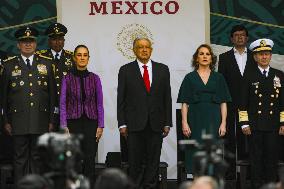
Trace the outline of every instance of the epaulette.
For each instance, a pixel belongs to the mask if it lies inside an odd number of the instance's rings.
[[[18,56],[13,56],[11,57],[6,58],[8,59],[3,60],[4,63],[17,57]]]
[[[38,56],[49,60],[52,60],[52,58],[39,54]]]
[[[73,51],[65,50],[64,48],[64,51],[65,53],[73,55]]]
[[[36,51],[36,54],[42,54],[47,52],[47,50],[45,48],[44,50],[40,50]]]

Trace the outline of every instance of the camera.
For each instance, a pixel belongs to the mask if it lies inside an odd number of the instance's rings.
[[[229,167],[227,162],[224,159],[223,141],[221,140],[214,139],[213,135],[209,134],[202,134],[201,139],[202,137],[202,143],[199,142],[195,140],[181,140],[179,141],[179,145],[181,150],[189,150],[193,152],[194,153],[193,158],[192,168],[194,177],[195,176],[201,176],[205,175],[214,177],[218,182],[220,187],[224,186],[224,178],[227,168]]]
[[[83,137],[80,135],[71,135],[55,133],[47,133],[40,136],[38,140],[37,145],[39,155],[39,159],[41,163],[39,165],[40,170],[39,171],[42,176],[43,174],[45,178],[50,181],[52,189],[89,189],[90,185],[88,179],[81,175],[77,173],[80,166],[82,153],[80,146],[80,142]]]

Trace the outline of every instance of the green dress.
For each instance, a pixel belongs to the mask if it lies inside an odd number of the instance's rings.
[[[214,138],[218,139],[218,132],[221,122],[221,111],[220,104],[226,102],[231,102],[231,97],[227,85],[224,78],[222,74],[212,71],[211,72],[207,83],[205,85],[203,82],[197,71],[193,71],[186,75],[184,79],[180,88],[177,103],[185,103],[189,105],[187,120],[191,130],[191,135],[189,139],[194,139],[198,141],[196,142],[202,143],[201,137],[202,133],[207,134],[211,134]],[[194,150],[187,150],[185,153],[185,160],[186,164],[187,172],[192,173],[192,159]]]

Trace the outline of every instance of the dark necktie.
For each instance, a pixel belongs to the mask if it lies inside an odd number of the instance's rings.
[[[266,78],[266,75],[267,71],[266,70],[262,70],[264,71],[262,72],[264,77]]]
[[[150,83],[148,70],[146,65],[143,66],[144,69],[143,78],[147,92],[150,92]]]
[[[27,66],[30,70],[31,66],[30,61],[29,59],[26,59]]]
[[[55,59],[55,60],[59,60],[60,58],[59,54],[57,53],[56,52]]]

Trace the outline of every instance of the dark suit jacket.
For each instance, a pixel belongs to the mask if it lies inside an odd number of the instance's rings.
[[[51,63],[49,59],[34,54],[34,58],[30,70],[23,60],[21,56],[16,56],[4,62],[3,81],[3,97],[2,101],[3,107],[3,113],[4,123],[10,123],[12,127],[12,134],[18,135],[29,134],[41,134],[48,131],[48,124],[53,122],[55,98],[55,87],[54,78],[52,72]]]
[[[268,77],[264,77],[258,68],[255,70],[250,72],[245,79],[242,90],[240,94],[240,114],[244,115],[244,111],[248,114],[248,118],[240,120],[240,124],[243,125],[249,124],[252,130],[273,131],[278,131],[280,124],[280,114],[284,109],[284,74],[280,70],[274,69],[270,67]],[[283,125],[284,123],[283,119],[281,125]]]
[[[149,121],[150,124],[153,131],[160,132],[164,126],[172,126],[172,102],[171,98],[170,75],[168,67],[166,65],[152,61],[152,82],[151,86],[150,93],[147,92],[144,83],[137,61],[134,61],[121,67],[119,71],[118,80],[117,112],[118,126],[127,125],[128,130],[129,132],[136,131],[140,131],[144,129]]]
[[[252,69],[257,69],[256,63],[253,61],[252,52],[248,50],[247,55],[247,61],[245,69],[243,76],[242,76],[240,71],[236,60],[234,54],[234,52],[233,47],[231,50],[226,52],[222,54],[220,54],[219,59],[218,72],[222,73],[227,83],[230,93],[232,97],[232,103],[228,103],[235,109],[239,103],[239,92],[242,85],[243,78],[246,76],[248,71]]]

